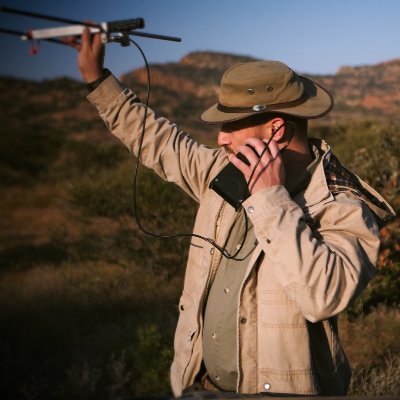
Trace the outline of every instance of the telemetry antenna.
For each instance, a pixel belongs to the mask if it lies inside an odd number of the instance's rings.
[[[61,44],[65,43],[57,38],[68,36],[80,36],[85,28],[89,28],[92,33],[101,33],[102,37],[103,43],[114,42],[120,43],[123,47],[130,45],[129,38],[130,35],[154,39],[181,42],[181,38],[156,34],[143,32],[136,32],[136,30],[144,28],[145,22],[143,18],[139,18],[105,22],[99,24],[73,20],[65,18],[52,16],[1,6],[0,7],[0,12],[4,12],[8,13],[64,23],[70,25],[66,26],[30,30],[26,32],[21,32],[13,30],[0,28],[0,33],[4,33],[8,34],[17,35],[23,40],[45,40]]]

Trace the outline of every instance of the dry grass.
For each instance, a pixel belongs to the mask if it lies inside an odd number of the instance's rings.
[[[390,395],[391,396],[400,396],[400,356],[389,356],[385,359],[385,363],[381,367],[369,368],[354,368],[351,384],[349,391],[349,395],[374,396]]]
[[[395,308],[378,307],[369,314],[350,322],[343,317],[341,321],[341,334],[343,345],[354,367],[374,367],[378,365],[383,365],[385,359],[389,354],[396,355],[400,355],[400,310]]]
[[[0,322],[1,330],[0,355],[0,392],[3,398],[74,398],[78,399],[105,398],[113,399],[123,394],[169,393],[168,367],[171,360],[172,336],[177,314],[176,304],[181,282],[170,280],[168,285],[164,276],[156,276],[132,264],[129,268],[100,262],[87,262],[78,264],[42,265],[22,271],[10,271],[0,278]],[[150,384],[156,381],[158,385]]]
[[[349,322],[344,316],[341,320],[341,334],[343,345],[353,367],[353,376],[350,389],[349,394],[354,395],[364,395],[368,396],[387,395],[400,395],[400,309],[380,307],[373,310],[370,314]]]
[[[180,277],[168,280],[132,263],[129,267],[97,261],[93,262],[86,261],[81,263],[64,263],[60,265],[41,265],[25,270],[8,272],[0,278],[0,322],[2,337],[0,348],[1,391],[26,398],[48,397],[85,399],[100,398],[115,399],[122,395],[169,394],[168,370],[172,355],[172,336],[176,319],[176,303],[181,286]],[[354,369],[350,395],[398,395],[400,370],[400,310],[380,307],[366,316],[350,321],[343,316],[341,320],[341,331],[344,345]]]

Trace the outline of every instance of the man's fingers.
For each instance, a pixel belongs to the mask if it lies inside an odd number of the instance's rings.
[[[254,148],[258,155],[263,155],[267,152],[265,150],[266,148],[266,143],[263,141],[259,139],[253,137],[249,137],[251,138],[246,139],[246,143],[250,145]]]
[[[276,141],[267,139],[266,140],[262,140],[255,138],[251,137],[247,139],[246,138],[246,143],[252,146],[260,156],[264,156],[266,155],[274,159],[278,156],[280,152],[279,147]]]
[[[228,157],[229,161],[235,166],[246,176],[246,175],[248,172],[248,167],[246,163],[241,160],[234,154],[230,154]]]
[[[81,44],[75,36],[69,36],[67,37],[62,37],[61,40],[64,44],[69,45],[69,46],[74,48],[79,51],[81,50]]]
[[[93,38],[93,42],[92,44],[94,52],[102,51],[101,50],[101,49],[103,45],[102,38],[100,33],[96,33]]]
[[[278,144],[275,140],[271,140],[268,147],[269,150],[273,159],[274,159],[280,154],[280,150]],[[267,144],[264,140],[265,146],[267,145]]]
[[[72,44],[71,43],[71,47],[75,48],[78,52],[80,52],[82,48],[82,44],[77,42],[76,42]]]
[[[239,151],[247,158],[251,165],[252,164],[253,165],[258,161],[259,157],[257,150],[253,147],[253,149],[246,145],[244,146],[240,146]]]
[[[87,52],[89,50],[91,42],[91,35],[90,31],[88,27],[85,27],[82,33],[82,38],[81,42],[82,44],[81,49],[83,52]]]

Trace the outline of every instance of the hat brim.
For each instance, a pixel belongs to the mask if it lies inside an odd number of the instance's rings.
[[[254,115],[264,113],[276,113],[290,115],[300,118],[307,119],[314,119],[323,117],[330,112],[333,107],[334,103],[332,96],[323,86],[307,78],[300,76],[304,85],[304,90],[307,95],[307,99],[304,103],[292,107],[276,108],[267,109],[260,112],[255,111],[249,112],[224,112],[218,109],[218,103],[209,108],[200,116],[200,120],[204,123],[209,124],[216,124],[234,121]]]

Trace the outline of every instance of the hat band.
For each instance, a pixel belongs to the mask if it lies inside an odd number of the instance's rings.
[[[225,106],[220,103],[217,104],[217,109],[222,112],[229,113],[235,113],[258,112],[264,112],[278,110],[284,108],[289,108],[298,106],[302,104],[308,100],[308,96],[305,92],[299,99],[293,101],[282,103],[278,103],[269,105],[261,104],[254,105],[253,107],[231,107]]]

